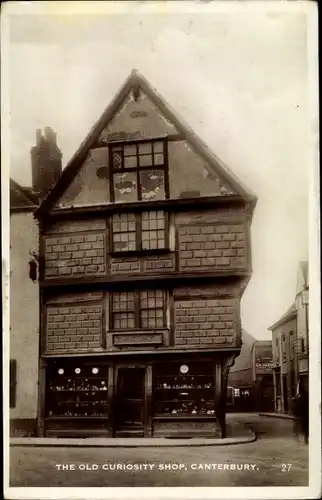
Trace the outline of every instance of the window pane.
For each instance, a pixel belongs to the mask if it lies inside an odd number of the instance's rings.
[[[154,153],[163,153],[164,147],[164,143],[162,141],[158,141],[153,143],[153,147]]]
[[[162,154],[155,154],[154,157],[154,165],[163,165],[164,163],[164,155]]]
[[[136,172],[129,172],[131,173],[114,174],[113,178],[114,184],[114,194],[115,202],[130,202],[138,200],[137,191],[137,176]]]
[[[152,152],[152,144],[150,143],[142,143],[140,144],[139,145],[139,154],[148,154]]]
[[[164,199],[165,197],[164,178],[164,174],[163,170],[149,170],[145,171],[140,171],[140,181],[142,197],[142,200],[147,200],[154,199],[152,200]]]
[[[143,155],[139,156],[139,165],[140,167],[153,166],[152,155]]]
[[[137,152],[137,145],[135,144],[131,144],[133,145],[125,145],[124,148],[124,156],[135,156],[136,158]]]
[[[124,157],[124,168],[136,168],[137,166],[137,157],[135,156]]]

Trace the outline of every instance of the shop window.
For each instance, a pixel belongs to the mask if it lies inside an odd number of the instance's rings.
[[[154,250],[165,250],[168,246],[167,216],[164,211],[151,211],[136,214],[130,213],[115,214],[112,218],[112,252],[128,252]]]
[[[118,143],[110,146],[111,184],[111,197],[112,201],[117,202],[153,201],[165,199],[169,197],[168,188],[167,141],[161,139],[149,141],[139,141],[132,143]]]
[[[157,329],[166,327],[166,299],[165,292],[161,290],[151,290],[147,291],[127,292],[115,292],[112,296],[112,330],[118,330],[141,329]]]
[[[15,408],[16,406],[16,397],[17,377],[17,364],[16,360],[12,359],[10,360],[10,364],[9,371],[10,371],[9,375],[10,383],[10,391],[9,398],[10,408]]]
[[[108,367],[94,362],[86,364],[79,360],[61,360],[51,363],[47,371],[46,378],[47,382],[46,399],[46,418],[50,420],[57,418],[71,418],[75,419],[94,418],[108,418],[108,406],[107,402],[108,382]]]
[[[213,364],[205,362],[199,363],[171,363],[161,364],[155,367],[154,380],[153,384],[154,388],[153,395],[153,410],[155,418],[171,416],[172,417],[203,417],[214,418],[215,414],[214,398],[215,394],[214,383],[214,373]]]

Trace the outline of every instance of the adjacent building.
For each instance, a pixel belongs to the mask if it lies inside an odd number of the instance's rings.
[[[273,362],[272,341],[265,340],[261,341],[257,341],[253,344],[252,351],[252,368],[253,390],[253,406],[255,411],[266,412],[274,412],[275,408],[274,403],[274,391],[273,368]]]
[[[39,338],[39,288],[37,276],[37,263],[34,256],[38,254],[38,226],[33,216],[39,200],[28,190],[22,187],[10,178],[10,320],[10,408],[11,434],[16,435],[23,433],[34,435],[36,431],[38,384]]]
[[[31,149],[32,167],[32,187],[25,187],[10,178],[10,353],[10,434],[15,435],[35,435],[37,431],[38,405],[38,382],[40,315],[39,288],[39,226],[34,214],[41,200],[50,190],[61,173],[61,153],[57,147],[55,135],[51,129],[47,127],[43,137],[40,131],[37,131],[37,145]]]
[[[37,436],[201,436],[225,436],[227,377],[241,346],[240,301],[251,276],[251,224],[256,198],[218,159],[190,129],[182,123],[164,100],[141,75],[133,71],[61,174],[56,176],[62,158],[57,155],[51,165],[55,172],[48,176],[50,181],[57,180],[52,189],[39,193],[43,198],[35,214],[39,227],[39,305],[40,338],[31,341],[39,358],[38,395],[32,394],[33,404],[37,411]],[[36,150],[32,153],[34,169],[42,161],[37,149],[42,147],[43,139],[39,133]],[[56,144],[54,134],[49,134],[51,141]]]
[[[276,412],[292,413],[294,398],[296,394],[299,380],[302,379],[308,385],[308,340],[309,336],[308,311],[308,293],[309,289],[308,278],[308,262],[300,262],[298,270],[297,288],[294,302],[280,319],[269,328],[272,333],[273,361],[274,399]]]

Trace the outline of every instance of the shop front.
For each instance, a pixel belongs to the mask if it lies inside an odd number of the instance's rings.
[[[189,357],[175,356],[172,360],[144,358],[132,362],[125,359],[121,360],[105,356],[47,359],[46,364],[46,383],[44,413],[44,435],[48,437],[167,437],[220,436],[220,430],[217,417],[221,379],[221,359],[206,358],[196,355]]]

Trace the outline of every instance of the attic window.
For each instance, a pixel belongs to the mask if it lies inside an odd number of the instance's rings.
[[[153,201],[165,199],[169,197],[168,186],[167,142],[163,139],[157,139],[150,141],[140,141],[114,144],[110,148],[111,182],[111,197],[112,201],[117,202]]]

